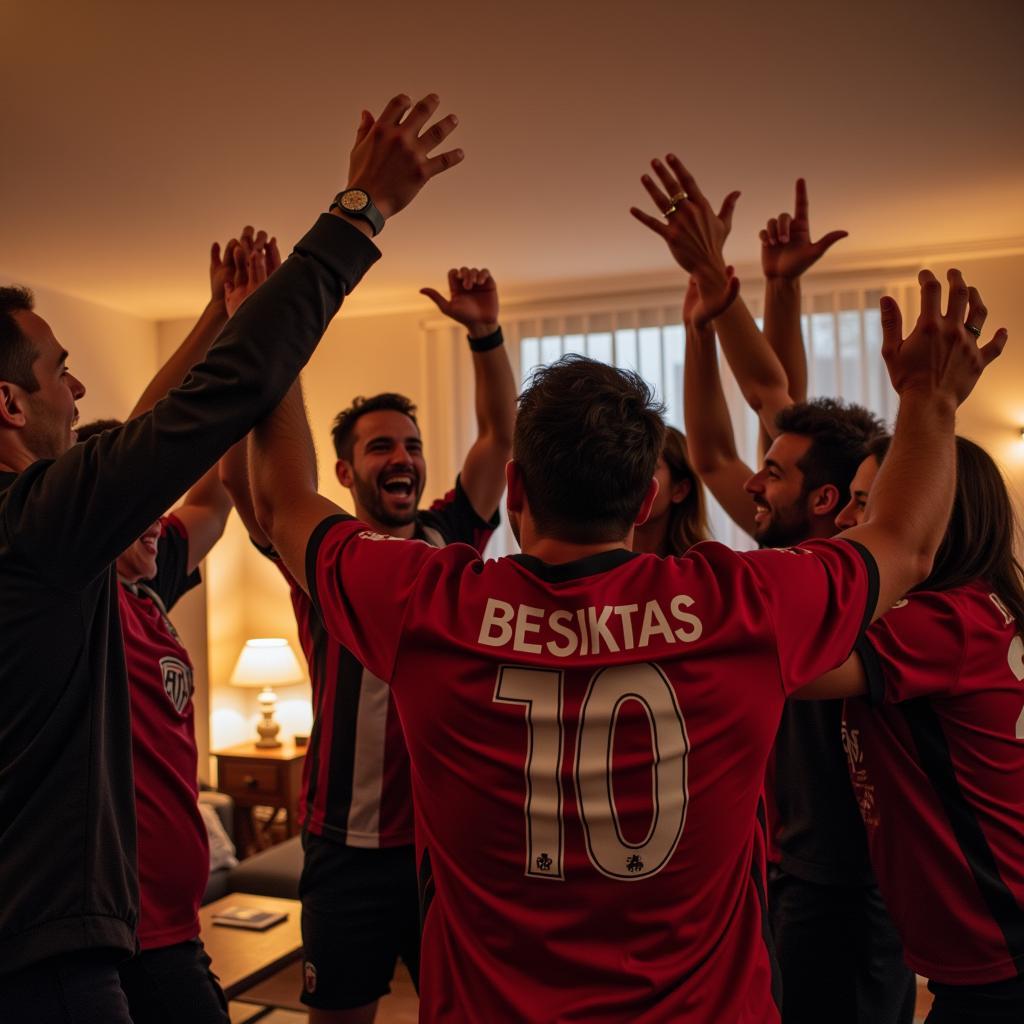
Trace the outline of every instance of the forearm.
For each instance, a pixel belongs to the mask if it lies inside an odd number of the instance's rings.
[[[182,383],[192,366],[201,361],[228,320],[226,308],[223,300],[211,300],[201,314],[199,319],[182,343],[157,373],[148,385],[127,418],[132,419],[148,411],[173,388]]]
[[[780,361],[788,382],[788,391],[794,402],[805,402],[807,395],[807,362],[801,326],[802,303],[800,277],[792,278],[778,276],[766,279],[764,328],[764,334]]]
[[[496,445],[507,447],[510,452],[516,416],[517,389],[505,343],[483,352],[473,352],[472,357],[475,387],[474,391],[478,436],[491,438]]]
[[[874,551],[880,566],[880,594],[876,616],[887,610],[910,589],[926,577],[946,530],[953,502],[955,486],[955,404],[951,398],[909,391],[902,399],[891,446],[871,489],[864,523],[841,533],[841,537],[860,541]]]
[[[249,478],[248,461],[248,440],[244,439],[237,443],[223,456],[218,465],[221,483],[229,496],[251,540],[260,547],[268,547],[270,543],[269,539],[257,522]]]

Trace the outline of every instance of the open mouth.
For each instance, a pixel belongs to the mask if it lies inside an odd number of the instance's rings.
[[[412,474],[402,473],[393,475],[381,482],[381,489],[388,495],[402,499],[411,499],[415,493],[415,479]]]

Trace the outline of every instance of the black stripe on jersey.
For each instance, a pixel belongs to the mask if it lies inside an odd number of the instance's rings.
[[[339,522],[354,521],[354,517],[342,512],[327,517],[316,526],[311,533],[307,543],[305,559],[307,590],[317,614],[323,617],[319,599],[316,590],[316,566],[319,547],[330,528]]]
[[[863,545],[855,541],[849,540],[845,542],[850,544],[860,555],[865,564],[867,572],[867,587],[868,591],[864,615],[858,635],[862,635],[871,623],[878,603],[880,588],[880,578],[876,560],[871,552]]]
[[[752,879],[757,893],[761,915],[761,933],[769,959],[771,974],[771,995],[776,1006],[781,1012],[783,995],[781,970],[777,958],[770,921],[765,883],[759,864],[754,860],[751,869]],[[764,808],[763,802],[759,801],[758,810],[759,820],[763,814]],[[766,823],[762,821],[762,827],[766,827]]]
[[[854,653],[860,657],[865,673],[867,685],[866,698],[870,706],[879,706],[884,702],[885,690],[885,683],[884,672],[881,661],[873,644],[868,636],[862,635],[854,646]]]
[[[319,616],[310,605],[302,605],[307,612],[299,626],[304,648],[313,652],[309,667],[311,678],[320,682],[316,689],[316,702],[313,708],[313,722],[307,755],[308,769],[305,808],[306,814],[302,826],[308,829],[314,817],[317,804],[321,741],[323,722],[323,707],[328,690],[324,683],[327,673],[328,635]]]
[[[343,646],[335,644],[338,660],[336,678],[326,685],[334,686],[334,705],[332,719],[332,735],[328,757],[327,791],[319,802],[324,811],[325,834],[330,835],[333,829],[347,830],[352,801],[358,717],[364,670],[357,658]]]
[[[429,849],[424,848],[423,855],[419,866],[418,881],[420,912],[420,931],[422,936],[428,912],[435,894],[435,885],[432,872]]]
[[[898,705],[914,739],[920,763],[941,802],[954,834],[984,900],[1003,935],[1009,952],[1017,967],[1018,975],[1024,976],[1024,912],[1001,877],[992,851],[976,817],[959,784],[941,723],[928,698],[918,698]]]
[[[549,583],[560,583],[596,575],[618,567],[639,556],[639,553],[622,548],[617,548],[561,564],[549,564],[533,556],[522,554],[515,554],[510,557],[537,577]]]

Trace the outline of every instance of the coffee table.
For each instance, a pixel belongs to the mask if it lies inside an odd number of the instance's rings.
[[[212,962],[212,968],[229,1000],[276,972],[282,967],[301,956],[300,905],[299,901],[239,893],[233,893],[200,908],[201,939]],[[262,910],[288,913],[287,919],[263,931],[255,931],[218,925],[212,922],[213,914],[232,906],[250,907]]]

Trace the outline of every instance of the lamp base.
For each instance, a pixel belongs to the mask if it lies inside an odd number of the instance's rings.
[[[277,738],[280,728],[279,724],[274,718],[274,712],[277,700],[276,696],[270,687],[265,687],[258,696],[263,720],[257,724],[257,731],[260,738],[254,745],[260,749],[270,749],[279,748],[283,745]]]

